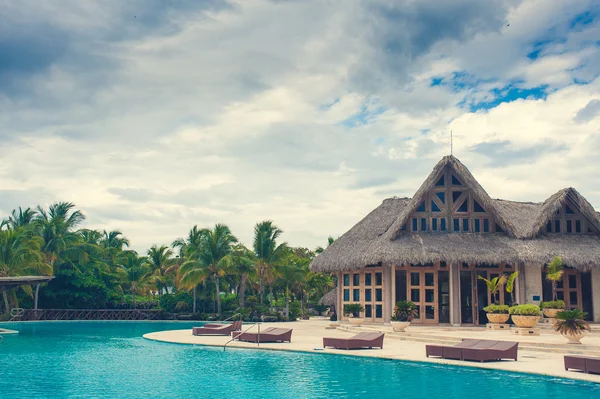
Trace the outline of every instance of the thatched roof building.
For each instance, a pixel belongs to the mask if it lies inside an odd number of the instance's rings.
[[[520,202],[497,199],[492,199],[463,164],[453,156],[445,156],[436,166],[412,198],[388,198],[313,260],[311,267],[312,271],[329,272],[360,269],[370,265],[424,264],[439,261],[453,262],[494,263],[506,262],[543,265],[559,255],[567,265],[584,270],[600,266],[600,216],[586,199],[573,188],[566,188],[554,194],[542,203]],[[459,232],[441,231],[414,231],[410,227],[410,221],[428,199],[436,185],[448,170],[460,185],[470,192],[469,196],[497,225],[487,233],[475,232],[473,227]],[[565,207],[583,220],[576,225],[568,220],[553,230],[555,214]],[[452,219],[452,214],[448,214],[448,225]]]

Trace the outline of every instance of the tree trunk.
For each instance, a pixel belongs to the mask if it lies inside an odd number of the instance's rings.
[[[133,308],[136,309],[136,301],[135,290],[132,290],[132,296]]]
[[[247,279],[247,275],[244,273],[243,275],[242,273],[239,291],[239,305],[242,309],[245,305],[245,295]]]
[[[215,274],[215,289],[217,308],[217,313],[220,317],[221,315],[221,302],[219,286],[219,278],[217,274]]]
[[[556,281],[553,280],[552,283],[552,295],[553,301],[555,301],[557,300],[556,285]]]
[[[289,321],[289,288],[290,287],[286,286],[285,299],[285,312],[286,320]]]
[[[197,284],[193,289],[193,313],[196,314],[197,304]]]
[[[259,286],[259,291],[260,303],[261,305],[264,304],[264,271],[265,273],[264,267],[261,262],[260,270],[259,275],[260,273]]]
[[[3,294],[3,297],[6,310],[6,313],[9,313],[10,311],[9,306],[7,293],[6,289],[4,289],[2,290]]]

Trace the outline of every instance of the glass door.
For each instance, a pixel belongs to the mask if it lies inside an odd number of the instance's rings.
[[[416,304],[418,315],[413,319],[413,323],[434,324],[438,323],[438,305],[437,300],[438,296],[437,271],[414,270],[410,270],[407,287],[410,300]]]

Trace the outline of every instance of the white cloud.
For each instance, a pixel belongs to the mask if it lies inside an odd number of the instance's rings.
[[[460,0],[439,5],[438,1],[404,2],[395,7],[383,2],[350,1],[342,8],[332,2],[247,0],[234,2],[178,3],[177,8],[145,7],[137,16],[131,3],[110,7],[89,2],[70,9],[45,2],[39,10],[25,4],[14,8],[17,22],[40,35],[47,31],[62,52],[23,48],[36,67],[21,73],[0,62],[0,129],[4,157],[0,166],[1,210],[61,200],[73,201],[88,214],[90,227],[122,230],[140,251],[155,243],[169,243],[197,224],[227,223],[246,244],[250,244],[254,223],[270,218],[285,231],[283,238],[292,244],[313,247],[324,243],[328,235],[339,236],[389,195],[411,196],[439,158],[449,152],[448,132],[453,129],[455,152],[493,196],[517,199],[542,200],[563,185],[574,185],[598,207],[600,199],[595,171],[598,157],[592,155],[599,136],[597,117],[575,118],[600,94],[594,57],[598,57],[598,46],[588,42],[598,28],[597,21],[569,31],[567,22],[591,4],[580,0],[565,8],[564,2]],[[466,104],[494,99],[493,91],[517,80],[523,88],[549,84],[553,87],[546,100],[517,100],[486,111],[468,112]],[[535,61],[527,58],[536,43],[550,37]],[[577,76],[586,76],[589,84],[571,85]],[[442,77],[444,85],[431,86],[431,79]],[[354,117],[360,122],[351,127],[342,123]],[[54,23],[50,31],[44,20]]]

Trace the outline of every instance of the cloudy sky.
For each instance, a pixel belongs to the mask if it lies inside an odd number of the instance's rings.
[[[0,0],[0,210],[4,215],[17,207],[71,200],[88,216],[88,227],[122,230],[137,250],[172,241],[193,227],[226,223],[243,242],[250,245],[254,223],[269,218],[285,231],[283,238],[292,245],[312,247],[326,243],[327,235],[339,236],[389,196],[411,196],[438,160],[449,153],[449,131],[454,131],[454,154],[467,165],[492,197],[540,202],[562,187],[574,186],[598,209],[600,205],[600,5],[597,0],[370,0],[203,0],[35,0]]]

